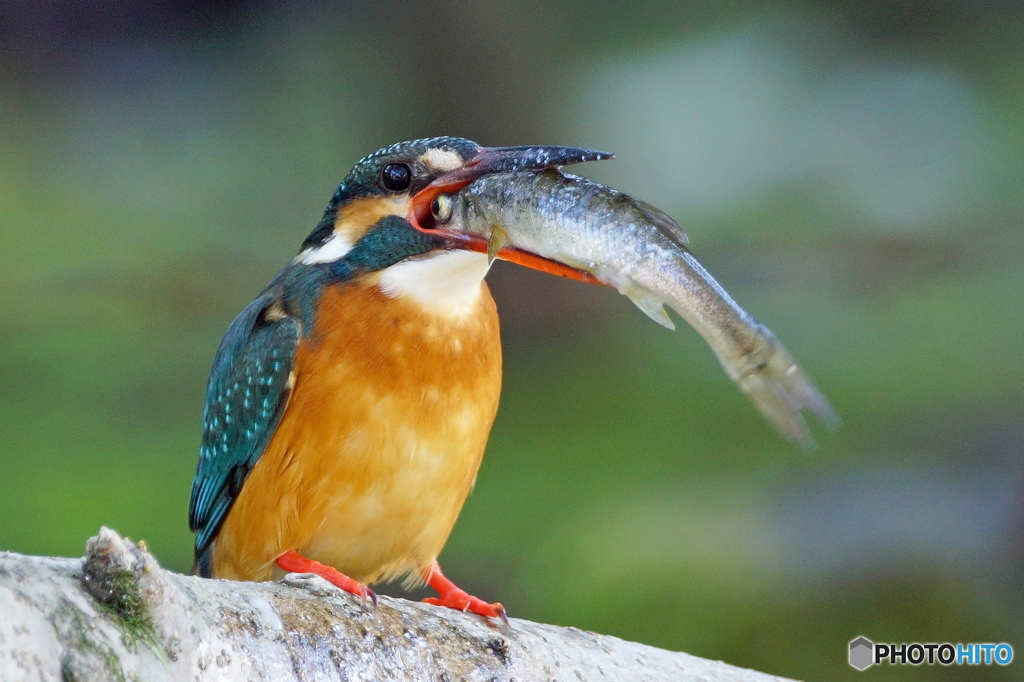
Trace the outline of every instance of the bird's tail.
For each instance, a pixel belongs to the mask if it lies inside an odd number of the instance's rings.
[[[195,562],[192,569],[192,574],[205,578],[212,578],[213,551],[215,543],[210,543],[206,548],[196,554]]]

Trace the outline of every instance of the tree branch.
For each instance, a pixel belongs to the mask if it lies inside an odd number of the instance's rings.
[[[278,583],[250,583],[208,580],[171,573],[160,568],[148,552],[105,528],[88,542],[85,560],[35,557],[0,552],[0,680],[96,680],[528,680],[648,680],[764,682],[781,678],[588,632],[512,619],[507,627],[490,624],[477,616],[385,596],[375,611],[315,576],[290,575]]]

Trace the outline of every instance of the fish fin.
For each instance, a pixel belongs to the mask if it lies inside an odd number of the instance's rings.
[[[508,236],[504,229],[498,225],[494,225],[489,238],[487,248],[488,265],[491,265],[496,258],[499,252],[509,241]]]
[[[668,315],[665,309],[665,302],[643,289],[635,286],[629,286],[620,292],[626,296],[641,310],[654,321],[670,330],[675,330],[675,325]]]
[[[659,209],[644,201],[628,195],[624,195],[632,205],[640,211],[668,237],[679,246],[685,249],[688,242],[688,237],[675,220]]]

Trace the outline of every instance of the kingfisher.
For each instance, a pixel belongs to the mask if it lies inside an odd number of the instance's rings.
[[[611,157],[605,153],[573,147],[544,146],[484,147],[456,136],[403,141],[361,159],[340,183],[322,217],[294,257],[231,323],[217,349],[207,388],[200,453],[189,506],[189,525],[195,536],[196,574],[207,577],[264,582],[288,572],[316,573],[346,591],[377,603],[371,584],[404,578],[407,585],[426,583],[439,593],[426,602],[504,620],[504,606],[469,595],[444,576],[436,560],[474,483],[498,405],[502,372],[498,315],[484,279],[492,257],[424,228],[422,218],[445,210],[444,197],[488,173],[540,169]],[[524,264],[552,271],[550,263],[526,255]]]

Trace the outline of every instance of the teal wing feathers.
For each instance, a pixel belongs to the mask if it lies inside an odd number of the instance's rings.
[[[291,388],[295,354],[301,327],[294,318],[267,312],[275,303],[271,294],[265,294],[251,303],[230,325],[216,353],[207,389],[199,463],[193,484],[189,509],[189,526],[196,535],[195,550],[198,572],[206,577],[210,575],[209,548],[247,476],[267,446],[283,414]]]

